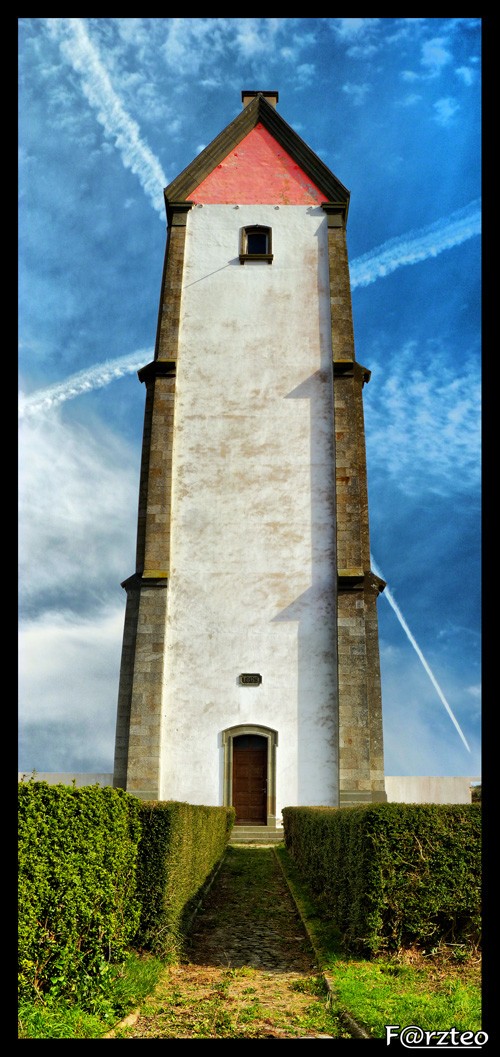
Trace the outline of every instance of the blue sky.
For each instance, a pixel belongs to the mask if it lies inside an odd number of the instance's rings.
[[[208,18],[20,18],[19,23],[19,219],[20,771],[111,772],[125,595],[119,583],[134,571],[137,501],[145,392],[135,372],[152,359],[166,234],[163,189],[241,110],[241,90],[279,90],[278,111],[352,193],[347,230],[357,359],[373,373],[364,398],[373,563],[388,585],[378,604],[387,775],[481,775],[480,423],[481,323],[481,19],[463,18]]]

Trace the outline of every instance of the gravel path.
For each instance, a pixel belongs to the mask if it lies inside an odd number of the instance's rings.
[[[258,846],[230,846],[215,880],[193,922],[180,965],[166,968],[153,994],[139,1011],[106,1037],[129,1038],[322,1038],[345,1037],[345,1033],[328,1006],[325,985],[308,938],[273,848]]]

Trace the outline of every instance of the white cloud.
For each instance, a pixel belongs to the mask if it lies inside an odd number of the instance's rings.
[[[114,741],[125,599],[123,605],[105,609],[90,619],[78,618],[75,614],[59,612],[22,623],[19,639],[19,711],[20,743],[19,766],[20,770],[55,771],[110,772],[113,768]]]
[[[381,21],[379,18],[336,18],[328,20],[339,42],[346,45],[346,55],[350,58],[363,60],[370,59],[380,48],[383,43],[387,43],[390,38],[381,38],[377,32]]]
[[[460,108],[458,103],[452,98],[446,97],[439,100],[434,103],[435,117],[436,122],[441,125],[444,126],[448,125],[451,120]]]
[[[303,49],[308,46],[313,46],[316,42],[316,36],[312,33],[302,33],[295,35],[287,41],[286,45],[279,49],[279,56],[289,62],[294,63],[298,62],[299,57]]]
[[[422,101],[422,96],[417,93],[412,93],[395,102],[397,106],[406,107],[414,106]]]
[[[208,88],[216,88],[220,87],[221,83],[221,79],[218,77],[208,77],[203,79],[199,82],[201,87]]]
[[[168,21],[166,37],[162,47],[162,52],[168,67],[182,75],[192,75],[197,74],[204,63],[209,59],[213,65],[223,52],[224,48],[224,37],[228,23],[227,19],[174,18]]]
[[[121,647],[126,597],[119,584],[134,570],[138,475],[137,454],[105,425],[93,421],[90,427],[62,422],[59,408],[54,408],[49,418],[29,418],[22,426],[20,442],[20,600],[19,665],[20,769],[47,771],[112,771],[112,766]]]
[[[351,287],[366,286],[378,279],[392,273],[397,268],[422,261],[460,244],[470,238],[480,234],[481,230],[481,214],[480,201],[476,200],[446,218],[442,218],[427,227],[408,232],[387,242],[352,261],[350,267]]]
[[[239,61],[249,61],[265,57],[268,61],[276,56],[291,58],[292,54],[283,56],[278,46],[279,38],[289,33],[291,19],[273,18],[248,18],[175,18],[168,21],[167,31],[162,50],[168,67],[180,75],[194,76],[220,66],[221,61],[229,56]],[[293,58],[297,56],[299,48],[308,43],[297,36],[293,41]]]
[[[364,35],[380,22],[380,18],[334,18],[329,21],[336,34],[341,40],[349,42]]]
[[[354,84],[348,82],[342,85],[342,91],[351,97],[353,102],[357,106],[362,105],[366,95],[371,89],[370,85],[366,83],[362,84]]]
[[[439,76],[444,68],[452,62],[453,58],[452,53],[448,50],[446,38],[442,37],[436,37],[422,42],[420,63],[424,71],[420,74],[410,69],[403,70],[400,75],[403,80],[411,82],[424,79],[426,80],[433,79]],[[464,80],[466,78],[465,67],[462,67]]]
[[[462,775],[479,776],[481,772],[481,749],[479,741],[468,733],[468,721],[475,722],[476,718],[465,705],[463,688],[455,683],[445,683],[446,696],[460,716],[472,751],[468,752],[444,710],[433,687],[410,644],[402,638],[400,645],[387,644],[382,635],[380,643],[383,707],[385,772],[389,775]],[[378,603],[378,609],[385,604],[383,591]]]
[[[153,355],[152,350],[140,350],[131,354],[87,368],[69,377],[61,382],[37,391],[27,396],[21,393],[19,401],[19,415],[21,419],[45,414],[49,409],[74,398],[84,393],[101,388],[125,375],[138,370],[150,361]],[[124,202],[126,209],[132,202]]]
[[[366,44],[354,45],[348,48],[346,54],[351,58],[366,59],[375,53],[380,49],[375,45],[367,42]]]
[[[435,76],[439,74],[444,66],[451,62],[452,56],[446,46],[446,41],[442,38],[434,38],[424,42],[422,46],[421,63],[424,67],[428,68],[432,75]]]
[[[81,79],[82,90],[91,107],[95,110],[97,120],[112,139],[121,155],[124,165],[136,175],[157,212],[164,220],[164,208],[162,191],[167,182],[160,163],[141,137],[139,126],[127,112],[117,93],[81,18],[47,18],[46,23],[50,34],[58,41],[61,52]]]
[[[23,722],[36,716],[36,723],[48,723],[77,715],[95,721],[104,704],[108,705],[110,683],[113,689],[113,704],[116,705],[119,670],[120,650],[125,608],[125,594],[123,591],[123,605],[104,610],[91,618],[82,618],[71,612],[45,613],[38,618],[21,623],[20,631],[20,718]],[[36,711],[32,707],[32,701],[36,701]]]
[[[366,389],[365,406],[366,436],[368,465],[390,476],[403,493],[410,495],[421,493],[424,487],[432,492],[447,495],[477,487],[480,480],[481,430],[481,393],[477,362],[462,363],[459,375],[452,365],[449,357],[439,353],[433,344],[429,349],[416,348],[411,341],[402,350],[394,350],[390,363],[385,362],[376,387]]]
[[[56,408],[49,416],[25,420],[20,432],[19,505],[20,572],[23,611],[34,609],[51,596],[53,591],[77,612],[85,606],[95,608],[115,590],[120,593],[119,583],[134,570],[137,495],[139,466],[137,453],[104,424],[95,421],[88,427],[63,421]]]
[[[131,46],[144,48],[151,39],[145,24],[151,20],[138,17],[122,17],[112,19],[124,43]]]
[[[299,87],[303,87],[309,84],[313,81],[315,74],[315,68],[314,64],[307,63],[305,64],[298,64],[296,68],[296,72],[298,84]]]
[[[236,37],[239,51],[244,58],[248,58],[260,53],[264,47],[262,31],[259,25],[259,19],[248,18],[240,21]]]
[[[450,718],[465,748],[470,752],[471,750],[463,731],[441,687],[438,682],[432,669],[428,661],[416,640],[401,611],[389,586],[387,585],[384,591],[384,597],[390,604],[399,622],[416,654],[421,662],[435,690],[437,695]],[[383,574],[377,567],[372,557],[371,560],[372,568],[375,574],[385,579]]]
[[[455,70],[456,75],[463,81],[466,86],[471,86],[474,82],[476,78],[476,71],[468,67],[462,66]]]

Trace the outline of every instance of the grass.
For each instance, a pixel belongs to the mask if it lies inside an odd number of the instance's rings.
[[[460,1031],[478,1031],[481,1027],[481,995],[479,986],[471,981],[461,981],[448,973],[432,972],[432,965],[417,967],[376,959],[373,963],[347,962],[338,959],[331,964],[332,981],[338,1003],[346,1009],[376,1037],[385,1038],[385,1025],[398,1024],[403,1027],[413,1023],[427,1030],[447,1030],[453,1027]]]
[[[285,981],[282,974],[267,973],[245,966],[233,968],[215,967],[196,967],[168,968],[149,1000],[142,1006],[140,1017],[135,1025],[118,1028],[114,1037],[123,1038],[187,1039],[198,1038],[287,1038],[325,1035],[335,1038],[345,1036],[341,1023],[328,1006],[325,983],[321,976],[294,981],[291,973]]]
[[[131,952],[122,966],[116,967],[105,995],[96,996],[93,1012],[83,1010],[76,1005],[65,1002],[58,997],[52,998],[48,996],[36,1003],[21,1003],[18,1010],[18,1038],[102,1038],[106,1031],[143,1001],[151,993],[165,967],[161,960]]]
[[[462,946],[443,945],[427,955],[417,949],[399,951],[392,955],[365,959],[346,955],[337,931],[321,912],[283,846],[276,850],[279,861],[314,946],[320,964],[330,983],[333,994],[333,1007],[340,1013],[346,1012],[375,1038],[385,1038],[385,1028],[387,1024],[417,1025],[425,1030],[448,1030],[453,1027],[461,1031],[477,1031],[481,1029],[481,966],[479,954]]]

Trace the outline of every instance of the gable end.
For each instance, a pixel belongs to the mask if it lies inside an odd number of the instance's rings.
[[[164,194],[168,219],[170,223],[172,204],[184,201],[199,185],[260,122],[281,146],[325,195],[329,202],[338,206],[346,222],[349,205],[350,193],[321,160],[287,123],[263,95],[256,95],[237,116],[165,189]]]

